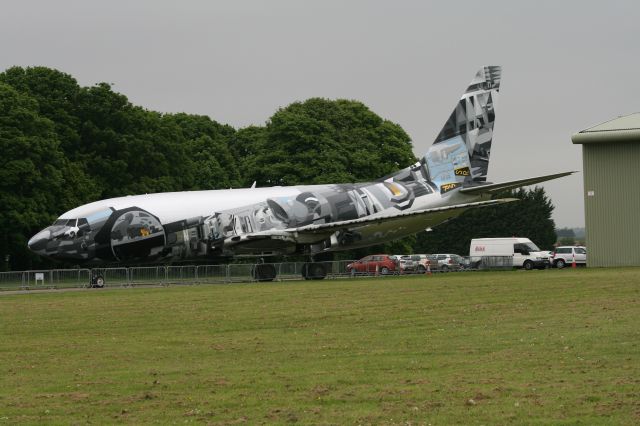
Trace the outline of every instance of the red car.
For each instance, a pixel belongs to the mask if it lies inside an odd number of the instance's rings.
[[[388,255],[381,254],[379,255],[370,255],[347,265],[346,269],[350,274],[361,273],[367,273],[374,274],[377,272],[381,274],[389,274],[395,272],[398,268],[397,260]]]

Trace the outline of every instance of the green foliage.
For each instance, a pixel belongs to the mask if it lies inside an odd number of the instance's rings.
[[[0,82],[0,166],[0,198],[2,206],[0,210],[0,253],[3,257],[10,254],[10,261],[14,266],[25,268],[39,265],[40,260],[28,252],[26,244],[29,237],[45,225],[51,223],[59,211],[64,211],[79,205],[96,192],[92,183],[77,164],[69,160],[61,150],[59,139],[52,121],[40,115],[38,102],[27,94],[19,92],[7,84]]]
[[[476,238],[507,237],[515,236],[529,238],[542,249],[551,249],[556,239],[553,222],[551,215],[554,207],[541,186],[530,190],[521,189],[507,193],[500,194],[495,198],[518,198],[518,201],[497,206],[469,210],[456,219],[438,226],[431,231],[418,234],[415,248],[416,252],[427,253],[455,253],[468,256],[471,239]]]
[[[240,186],[241,182],[241,176],[236,157],[230,147],[230,142],[236,131],[228,125],[222,125],[205,116],[190,115],[182,113],[164,116],[166,122],[175,124],[179,129],[181,134],[177,137],[184,140],[184,145],[188,160],[188,169],[184,172],[193,174],[192,183],[185,189],[196,190],[221,189]]]
[[[263,131],[252,128],[238,135],[236,150],[247,156],[244,168],[246,173],[245,184],[255,181],[262,186],[351,182],[373,180],[409,165],[415,161],[411,148],[410,138],[398,125],[382,119],[360,102],[347,100],[332,100],[313,98],[303,102],[296,102],[276,112],[267,123]]]
[[[568,237],[575,238],[576,236],[574,230],[571,228],[560,228],[555,230],[557,237]]]
[[[561,246],[571,246],[575,244],[576,242],[575,238],[573,237],[561,237],[558,241],[558,245]]]

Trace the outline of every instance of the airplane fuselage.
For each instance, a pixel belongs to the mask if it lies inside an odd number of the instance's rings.
[[[465,196],[454,191],[443,193],[422,177],[401,182],[392,180],[357,184],[317,185],[160,193],[121,197],[93,202],[66,212],[51,226],[46,228],[31,239],[29,245],[34,252],[54,258],[82,262],[125,262],[170,261],[194,258],[208,258],[238,256],[261,256],[295,254],[315,254],[320,252],[342,250],[381,243],[409,235],[426,228],[430,224],[408,217],[389,226],[385,221],[322,234],[291,237],[289,230],[315,224],[325,224],[367,217],[386,217],[401,211],[413,211],[478,200],[479,196]],[[256,238],[255,235],[278,233],[283,230],[282,235],[272,235],[268,238]]]

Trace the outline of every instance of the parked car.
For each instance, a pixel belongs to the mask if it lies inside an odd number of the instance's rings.
[[[568,264],[572,264],[575,258],[576,265],[585,266],[587,262],[587,252],[585,246],[560,246],[554,251],[550,259],[553,266],[560,269],[565,267]]]
[[[399,267],[400,272],[414,272],[416,268],[416,264],[409,255],[393,255],[392,257],[396,259]]]
[[[392,256],[384,254],[377,255],[370,255],[349,264],[346,267],[347,272],[353,274],[359,273],[364,274],[368,273],[372,274],[377,272],[381,274],[389,274],[395,272],[399,269],[399,261]]]
[[[463,257],[456,254],[435,254],[431,256],[433,256],[435,260],[435,269],[443,271],[456,270],[464,269],[465,261]],[[434,267],[434,263],[432,263],[432,268]]]
[[[430,270],[432,261],[431,256],[424,254],[414,254],[409,257],[414,261],[415,265],[415,272],[420,273],[424,273],[428,270]],[[433,258],[433,261],[435,261],[435,258]]]

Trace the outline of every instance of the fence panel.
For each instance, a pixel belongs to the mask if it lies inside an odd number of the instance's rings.
[[[227,275],[227,265],[199,265],[197,268],[197,275],[199,283],[224,283],[228,282]]]
[[[26,272],[22,271],[13,271],[11,272],[0,272],[0,290],[18,290],[26,287]]]
[[[354,260],[338,260],[340,261],[325,262],[331,266],[327,265],[327,277],[334,278],[347,277],[351,276],[350,272],[347,269],[347,265],[351,264],[355,262]]]
[[[87,269],[64,269],[60,270],[51,270],[51,279],[50,286],[57,288],[77,288],[86,287],[90,285],[91,270]]]
[[[73,288],[91,286],[92,277],[102,276],[106,287],[141,285],[154,285],[241,282],[270,281],[275,272],[275,280],[300,280],[303,276],[305,262],[281,262],[283,263],[259,264],[248,263],[244,264],[211,265],[158,266],[119,268],[73,269],[20,271],[0,272],[0,290],[63,288]],[[382,271],[375,268],[375,263],[367,264],[359,263],[349,260],[323,262],[327,278],[334,278],[360,276],[383,276]],[[512,269],[512,256],[473,256],[464,258],[461,268],[451,270],[469,271],[474,270],[483,270]],[[358,267],[352,268],[346,269],[351,264]],[[438,271],[432,265],[431,271]],[[259,277],[255,276],[256,270]]]
[[[132,267],[128,268],[129,272],[129,285],[162,285],[166,284],[166,279],[167,275],[165,266],[151,266],[147,267]]]
[[[129,286],[129,279],[128,268],[122,268],[105,268],[93,269],[91,272],[92,276],[102,276],[104,280],[104,286],[107,287]]]
[[[276,264],[277,277],[275,278],[282,281],[285,280],[298,280],[302,279],[302,268],[304,264],[303,262],[284,262]]]
[[[51,270],[34,270],[32,271],[25,271],[25,288],[36,289],[51,288],[52,284],[51,280],[52,272]]]
[[[187,266],[168,266],[166,269],[166,280],[167,284],[197,284],[198,280],[197,267],[194,265],[189,265]]]
[[[255,281],[252,273],[254,269],[254,264],[229,264],[227,278],[228,282],[248,282]]]

